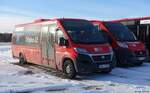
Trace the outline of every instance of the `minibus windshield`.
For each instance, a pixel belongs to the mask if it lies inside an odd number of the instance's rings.
[[[107,43],[106,39],[105,39],[100,31],[99,32],[97,28],[96,30],[96,26],[95,28],[94,25],[88,21],[84,20],[64,20],[63,19],[62,24],[64,28],[67,32],[74,43],[83,44],[98,44]]]
[[[115,37],[118,41],[136,41],[137,40],[135,36],[132,31],[129,30],[128,27],[127,27],[120,23],[116,23],[106,22],[105,25],[108,29]]]

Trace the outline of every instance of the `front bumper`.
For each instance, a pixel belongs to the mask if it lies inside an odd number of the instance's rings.
[[[122,49],[115,49],[115,54],[116,52],[117,57],[121,63],[122,64],[135,64],[144,62],[148,61],[148,57],[146,51],[142,50],[135,52],[130,51],[129,49],[125,49],[121,48]]]
[[[79,54],[77,58],[76,59],[75,64],[77,73],[84,73],[95,72],[99,72],[100,71],[112,69],[114,66],[114,62],[113,64],[112,57],[113,55],[112,54],[108,54],[109,56],[110,57],[106,56],[107,58],[102,61],[101,59],[98,63],[97,60],[91,57],[91,55],[83,54]],[[103,56],[102,54],[101,56]]]
[[[147,62],[149,60],[145,57],[132,57],[134,58],[129,58],[128,61],[134,64],[138,63]]]

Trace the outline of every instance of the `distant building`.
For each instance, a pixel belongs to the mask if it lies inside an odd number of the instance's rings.
[[[10,33],[0,33],[0,42],[11,42],[11,38],[12,34]]]

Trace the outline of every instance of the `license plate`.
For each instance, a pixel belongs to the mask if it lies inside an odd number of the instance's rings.
[[[139,57],[138,60],[145,60],[145,57]]]
[[[105,64],[103,65],[99,65],[99,68],[103,68],[101,69],[105,68],[109,68],[111,66],[109,64]]]

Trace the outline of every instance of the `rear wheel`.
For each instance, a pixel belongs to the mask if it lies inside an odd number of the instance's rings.
[[[101,71],[102,73],[107,74],[111,72],[112,70],[112,68],[109,68],[109,69]]]
[[[111,63],[113,69],[114,68],[115,68],[117,64],[117,60],[115,52],[112,59],[112,65]]]
[[[143,63],[144,62],[140,62],[135,64],[138,66],[141,66]]]
[[[75,68],[73,62],[70,60],[66,60],[64,63],[63,67],[63,71],[65,75],[65,77],[69,78],[70,79],[75,78],[76,74]]]
[[[127,67],[128,63],[127,65],[128,62],[126,58],[123,56],[125,55],[123,55],[117,51],[116,53],[115,51],[116,57],[115,55],[116,59],[116,66],[121,67]]]
[[[127,60],[123,58],[117,58],[117,66],[122,67],[128,67],[129,64]]]
[[[27,63],[23,55],[24,54],[19,54],[19,63],[22,65]]]

